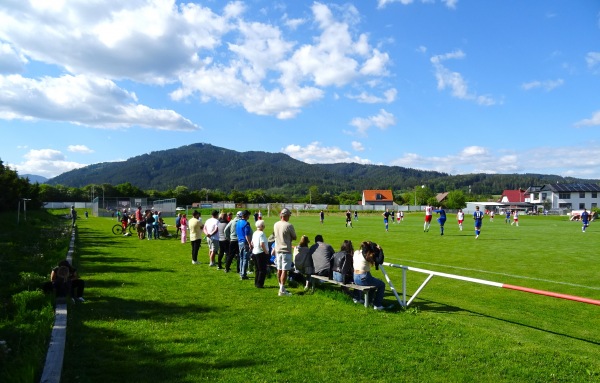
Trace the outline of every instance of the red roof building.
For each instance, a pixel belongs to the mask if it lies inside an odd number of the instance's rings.
[[[364,190],[363,192],[362,205],[393,205],[393,195],[392,190]]]
[[[504,190],[500,199],[498,202],[507,203],[527,202],[526,201],[526,197],[528,200],[529,196],[529,193],[522,189],[518,189],[516,190]]]

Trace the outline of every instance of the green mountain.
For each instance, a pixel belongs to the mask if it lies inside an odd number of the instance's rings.
[[[260,189],[270,192],[306,192],[310,186],[317,185],[321,191],[333,193],[367,189],[381,189],[406,190],[425,183],[435,192],[460,189],[478,194],[499,194],[505,189],[513,189],[558,182],[598,182],[550,175],[526,174],[493,175],[487,174],[474,174],[453,176],[439,172],[419,170],[395,166],[367,165],[352,163],[322,164],[308,164],[294,159],[285,154],[253,151],[239,152],[203,143],[198,143],[173,149],[158,151],[134,157],[122,162],[109,162],[96,164],[64,173],[47,181],[51,185],[61,185],[80,188],[87,185],[107,183],[113,185],[129,183],[143,190],[170,190],[183,185],[194,191],[204,188],[222,191]]]

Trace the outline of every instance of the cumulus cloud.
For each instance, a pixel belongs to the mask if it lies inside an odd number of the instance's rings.
[[[334,146],[330,147],[323,146],[321,142],[315,141],[306,146],[303,147],[299,145],[291,144],[286,147],[281,149],[281,152],[287,154],[291,157],[304,162],[312,164],[317,163],[348,163],[371,164],[370,160],[361,158],[357,156],[353,156],[348,152]]]
[[[57,78],[45,77],[38,80],[15,75],[0,76],[0,89],[4,90],[0,95],[0,119],[41,120],[58,121],[98,128],[122,128],[138,126],[162,130],[173,130],[192,131],[200,128],[172,110],[157,110],[137,103],[135,94],[120,88],[113,82],[109,80],[81,75],[65,75]]]
[[[361,103],[367,103],[371,104],[376,103],[386,103],[388,104],[396,101],[397,91],[394,87],[383,92],[382,96],[378,96],[364,92],[357,95],[348,95],[347,97],[351,99],[355,100]]]
[[[89,148],[85,145],[69,145],[67,149],[71,152],[88,154],[89,153],[94,153],[94,150],[93,150]]]
[[[364,151],[364,147],[362,143],[360,142],[354,141],[351,143],[353,150],[358,151]]]
[[[600,178],[600,145],[596,143],[591,143],[583,146],[570,146],[554,148],[542,147],[519,151],[509,151],[505,150],[495,151],[490,148],[478,146],[465,147],[457,153],[444,156],[425,156],[414,153],[406,153],[401,157],[391,161],[390,165],[400,166],[419,169],[433,170],[453,174],[485,173],[490,174],[520,173],[527,172],[533,173],[542,172],[546,174],[559,174],[565,176],[569,176],[585,178]],[[582,159],[581,155],[582,151],[588,154]]]
[[[543,89],[548,92],[554,89],[563,85],[565,80],[561,79],[556,80],[534,81],[522,84],[523,85],[521,87],[525,90],[530,90],[534,89],[539,88]]]
[[[62,152],[52,149],[40,149],[38,150],[31,150],[27,153],[24,156],[25,161],[19,164],[8,164],[11,168],[16,169],[19,174],[35,174],[50,178],[62,173],[68,171],[86,166],[85,164],[69,161],[67,159]]]
[[[387,75],[388,54],[370,46],[366,34],[353,35],[351,31],[358,19],[358,11],[351,4],[336,10],[316,1],[311,7],[313,20],[319,34],[311,38],[313,42],[297,46],[295,42],[288,41],[279,27],[262,23],[239,20],[235,27],[239,37],[237,42],[227,44],[228,50],[223,53],[227,60],[204,59],[198,68],[181,72],[179,78],[181,84],[170,96],[175,100],[182,100],[197,94],[202,102],[214,100],[227,104],[242,106],[248,112],[261,115],[273,115],[281,119],[293,118],[306,106],[322,98],[327,87],[342,87],[354,81],[359,81]],[[305,24],[298,22],[294,26]]]
[[[359,135],[366,135],[368,129],[374,126],[384,130],[391,126],[396,125],[396,120],[393,114],[390,113],[383,109],[380,109],[379,114],[365,118],[356,117],[349,123],[356,128],[356,130]]]
[[[18,73],[23,71],[28,61],[25,56],[21,53],[17,52],[10,44],[0,42],[0,74],[7,74]]]
[[[596,126],[600,126],[600,111],[596,111],[592,116],[592,117],[588,119],[584,119],[576,123],[575,122],[575,127]]]
[[[435,74],[437,81],[437,86],[439,90],[444,90],[449,89],[453,97],[460,99],[474,101],[480,105],[488,106],[496,104],[496,102],[492,97],[485,95],[479,95],[469,90],[468,84],[467,82],[460,73],[451,71],[442,63],[448,60],[458,59],[462,59],[466,57],[465,53],[461,50],[457,50],[446,54],[432,56],[430,60],[434,68]]]

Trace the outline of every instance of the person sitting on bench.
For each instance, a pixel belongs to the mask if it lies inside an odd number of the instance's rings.
[[[360,249],[355,251],[353,257],[354,279],[355,284],[363,286],[374,286],[377,288],[375,298],[373,304],[375,310],[383,310],[383,299],[385,291],[385,284],[383,281],[372,276],[370,272],[372,266],[379,267],[377,266],[383,262],[383,251],[381,247],[375,243],[370,241],[363,241],[361,245]]]

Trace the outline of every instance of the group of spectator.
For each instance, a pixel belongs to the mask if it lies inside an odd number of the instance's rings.
[[[361,242],[359,249],[355,250],[351,240],[343,241],[340,250],[336,252],[332,246],[324,241],[323,236],[319,234],[315,236],[313,245],[309,247],[310,239],[304,234],[296,247],[291,245],[297,238],[294,226],[290,223],[291,211],[285,207],[279,214],[279,220],[273,225],[273,234],[268,237],[265,233],[265,221],[255,216],[254,231],[249,221],[251,214],[248,210],[238,211],[235,216],[214,210],[203,226],[199,212],[195,211],[189,223],[192,246],[192,264],[199,264],[198,257],[202,235],[204,234],[209,253],[209,267],[215,267],[229,274],[232,270],[233,259],[237,260],[236,270],[241,280],[247,280],[252,266],[254,271],[254,284],[256,288],[263,288],[269,265],[274,265],[277,271],[277,278],[279,286],[278,296],[293,295],[286,288],[287,281],[292,278],[305,284],[305,289],[310,288],[310,276],[314,274],[327,277],[338,282],[377,287],[374,303],[374,309],[383,310],[383,300],[386,283],[371,276],[371,267],[378,265],[376,257],[384,255],[381,247],[369,241]],[[364,303],[359,291],[347,292],[352,297],[355,303]]]

